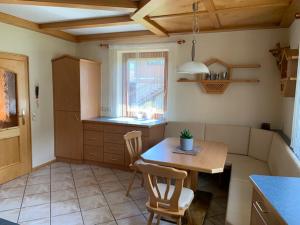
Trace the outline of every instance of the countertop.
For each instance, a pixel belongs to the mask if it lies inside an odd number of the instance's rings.
[[[299,225],[300,223],[300,178],[289,177],[267,176],[257,175],[253,175],[249,177],[252,182],[263,195],[275,210],[287,224],[292,225]]]
[[[90,122],[97,122],[113,124],[118,124],[132,126],[151,127],[164,124],[167,123],[165,120],[150,120],[140,119],[121,117],[116,117],[118,118],[110,117],[96,117],[98,118],[94,118],[85,120],[83,121]]]

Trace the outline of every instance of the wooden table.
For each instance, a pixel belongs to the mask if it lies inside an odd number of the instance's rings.
[[[189,187],[194,190],[198,189],[197,188],[198,178],[198,172],[211,173],[209,174],[222,173],[223,171],[227,155],[228,148],[226,144],[215,142],[199,141],[195,141],[195,146],[199,146],[200,148],[199,152],[195,155],[178,154],[173,152],[180,144],[180,138],[167,138],[151,148],[140,156],[145,162],[158,164],[160,165],[167,166],[184,170],[188,172],[188,177],[185,185]]]

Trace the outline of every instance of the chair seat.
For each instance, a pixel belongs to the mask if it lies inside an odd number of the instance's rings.
[[[179,198],[179,208],[181,209],[185,209],[189,207],[192,202],[194,198],[194,193],[191,189],[185,188],[183,186],[181,193],[181,194]],[[167,186],[166,184],[162,183],[157,183],[158,187],[161,194],[164,194],[166,190]],[[170,185],[170,187],[168,195],[168,199],[170,199],[172,197],[175,187],[174,185]],[[154,191],[156,191],[155,188]]]

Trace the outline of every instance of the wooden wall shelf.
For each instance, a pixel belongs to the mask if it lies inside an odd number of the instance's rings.
[[[208,67],[214,64],[218,64],[223,66],[227,69],[228,75],[227,79],[221,80],[206,80],[200,79],[201,75],[198,75],[199,79],[191,79],[181,78],[177,80],[177,82],[188,83],[198,83],[202,86],[204,91],[209,94],[223,94],[229,85],[229,84],[234,83],[259,83],[259,79],[232,79],[232,69],[250,69],[259,68],[262,66],[259,64],[245,64],[237,65],[225,63],[224,61],[214,58],[213,58],[209,60],[204,63],[208,66]]]

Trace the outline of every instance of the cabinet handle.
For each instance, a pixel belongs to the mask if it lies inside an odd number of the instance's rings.
[[[255,204],[259,210],[263,213],[270,213],[266,210],[262,208],[265,208],[261,205],[262,203],[263,202],[255,201]]]
[[[23,109],[21,115],[19,115],[19,117],[22,121],[22,125],[25,125],[25,109]]]

